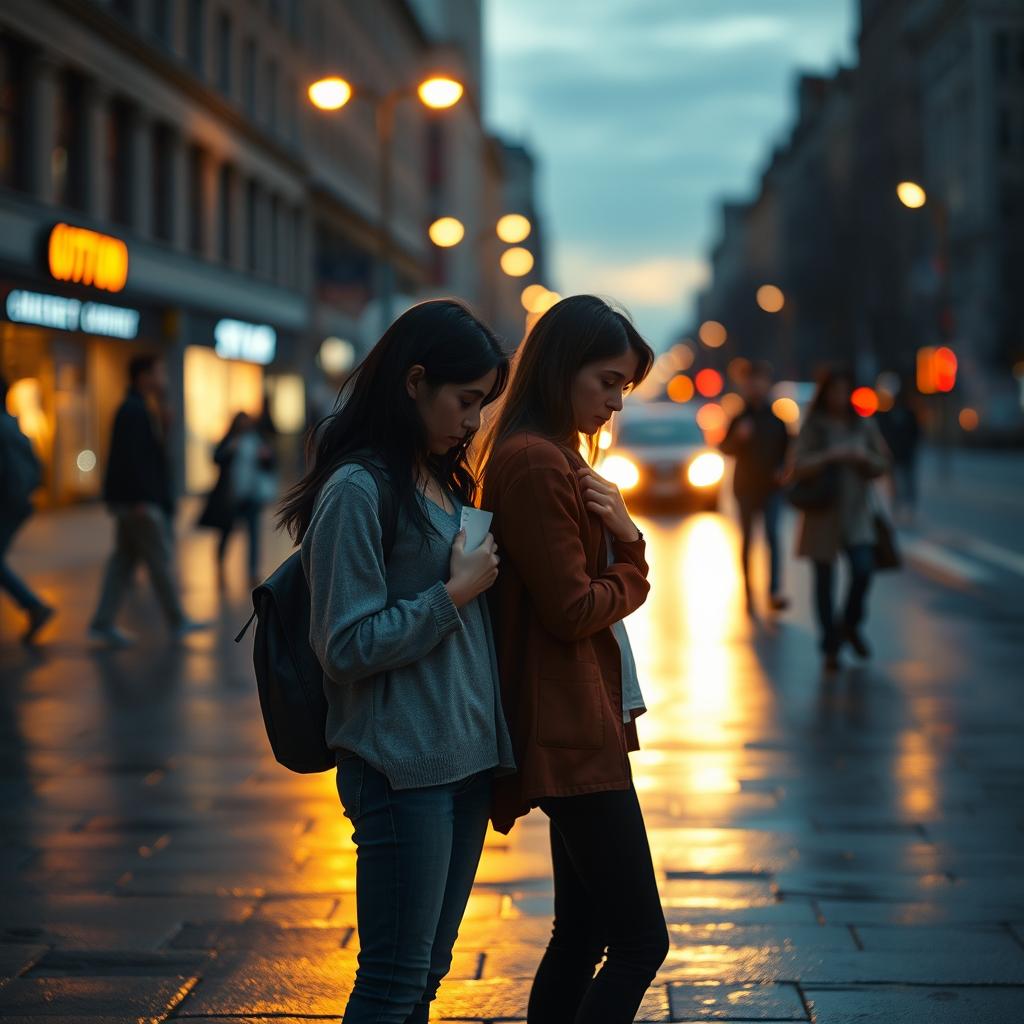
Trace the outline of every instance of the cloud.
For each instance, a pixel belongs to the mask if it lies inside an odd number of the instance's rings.
[[[531,144],[539,161],[541,205],[550,247],[549,260],[559,278],[548,283],[562,290],[605,290],[633,306],[641,331],[674,331],[700,282],[706,253],[718,227],[718,203],[723,197],[749,194],[772,146],[792,118],[794,80],[798,69],[831,69],[850,49],[854,0],[576,0],[486,0],[487,70],[484,111],[491,127]]]

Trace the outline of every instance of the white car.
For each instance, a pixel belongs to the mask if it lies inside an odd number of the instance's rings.
[[[695,507],[705,510],[717,510],[725,463],[719,452],[708,445],[692,409],[671,403],[653,402],[644,404],[629,404],[615,419],[610,445],[597,465],[597,471],[616,485],[628,499],[642,499],[657,503],[669,503],[676,507]]]

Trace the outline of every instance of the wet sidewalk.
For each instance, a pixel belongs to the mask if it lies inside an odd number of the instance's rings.
[[[906,572],[878,579],[873,601],[874,662],[821,677],[811,627],[806,566],[789,566],[794,609],[777,622],[747,620],[736,572],[736,536],[728,519],[705,515],[643,524],[650,543],[653,598],[629,623],[650,712],[640,723],[644,751],[633,758],[672,936],[673,950],[642,1008],[642,1021],[779,1021],[1010,1024],[1024,1019],[1024,704],[1019,700],[1024,621],[1019,600],[1010,606]],[[248,655],[230,640],[249,612],[240,549],[232,552],[239,581],[222,601],[214,586],[211,537],[185,534],[178,549],[187,607],[195,617],[216,617],[219,627],[175,647],[164,636],[148,584],[140,583],[123,620],[144,642],[125,652],[92,652],[84,640],[110,530],[100,510],[76,510],[35,520],[14,561],[63,611],[38,652],[25,652],[12,640],[18,623],[6,601],[0,614],[0,660],[3,742],[0,755],[0,1019],[60,1022],[338,1020],[355,968],[354,854],[331,776],[298,777],[275,765],[264,738]],[[530,982],[550,927],[551,897],[544,818],[535,812],[507,838],[491,834],[452,970],[432,1011],[433,1020],[523,1021]]]

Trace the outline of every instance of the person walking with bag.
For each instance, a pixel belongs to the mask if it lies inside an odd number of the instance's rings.
[[[762,518],[769,555],[769,606],[774,611],[783,611],[790,605],[782,590],[782,562],[778,531],[782,498],[780,490],[789,444],[789,436],[786,426],[774,413],[769,402],[773,379],[772,367],[766,361],[752,365],[744,383],[745,408],[732,419],[720,447],[723,453],[733,456],[735,460],[733,487],[739,511],[742,539],[741,554],[747,609],[752,615],[755,611],[750,566],[753,528],[756,518]]]
[[[632,1021],[667,952],[668,936],[644,821],[632,779],[628,752],[639,748],[635,720],[645,709],[623,620],[643,603],[649,591],[644,539],[632,521],[617,489],[597,475],[578,453],[584,437],[593,458],[601,429],[622,406],[624,394],[643,380],[653,363],[653,352],[624,316],[594,296],[580,295],[560,301],[540,318],[521,348],[508,398],[485,447],[484,508],[494,513],[495,535],[505,558],[491,598],[504,703],[518,766],[516,775],[496,780],[493,819],[496,830],[509,833],[516,819],[538,805],[548,818],[555,892],[553,933],[533,983],[528,1010],[529,1024],[625,1024]]]
[[[790,498],[803,509],[798,529],[797,554],[814,562],[814,599],[826,672],[839,669],[841,647],[848,643],[860,658],[870,658],[871,650],[862,632],[868,591],[875,567],[875,548],[878,538],[875,517],[877,508],[872,481],[885,473],[889,462],[886,446],[874,420],[860,417],[851,406],[852,376],[847,370],[835,369],[822,376],[793,449],[790,474],[795,486]],[[834,605],[835,561],[844,553],[850,568],[849,587],[839,621]],[[807,498],[798,497],[802,487]]]
[[[498,576],[498,556],[492,535],[468,552],[460,525],[462,506],[472,504],[477,487],[465,454],[480,424],[481,409],[503,393],[509,364],[494,334],[459,302],[437,299],[414,306],[396,320],[342,388],[335,410],[310,435],[310,469],[283,501],[279,520],[298,542],[311,596],[310,643],[324,671],[328,746],[337,752],[337,787],[345,814],[352,821],[357,852],[356,897],[360,950],[355,984],[344,1014],[345,1024],[425,1024],[441,979],[445,976],[482,852],[494,774],[514,767],[511,744],[503,716],[491,626],[483,596]]]
[[[144,562],[173,638],[178,639],[212,624],[189,619],[182,608],[172,570],[174,502],[170,466],[158,407],[167,391],[163,362],[156,356],[144,355],[133,358],[129,365],[129,390],[115,417],[104,484],[104,498],[115,521],[115,545],[106,568],[99,601],[88,631],[91,639],[108,647],[125,647],[134,643],[134,638],[117,627],[114,622],[137,563]]]
[[[0,378],[0,588],[6,591],[28,616],[28,624],[22,636],[23,643],[32,644],[40,631],[55,614],[55,609],[38,597],[7,563],[7,555],[16,534],[33,512],[32,495],[41,483],[41,469],[30,440],[20,429],[17,420],[8,412],[6,404],[8,387],[5,379]]]
[[[246,412],[239,412],[234,417],[227,433],[217,446],[213,457],[220,470],[219,480],[211,492],[198,525],[219,529],[220,533],[217,551],[218,582],[222,590],[225,585],[224,561],[230,536],[239,522],[244,523],[248,534],[248,567],[250,586],[255,587],[260,581],[260,535],[263,507],[274,499],[276,488],[274,472],[276,461],[273,449],[260,431],[256,422]]]

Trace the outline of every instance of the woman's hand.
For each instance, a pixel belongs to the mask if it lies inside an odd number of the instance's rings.
[[[582,467],[577,470],[586,508],[597,515],[616,539],[625,542],[632,542],[639,539],[640,533],[630,517],[618,488],[601,477],[589,467]]]
[[[450,563],[450,579],[445,586],[455,607],[461,607],[469,603],[492,586],[497,578],[499,561],[496,544],[492,534],[488,533],[480,545],[471,552],[465,552],[466,534],[463,529],[456,537],[452,547]]]

